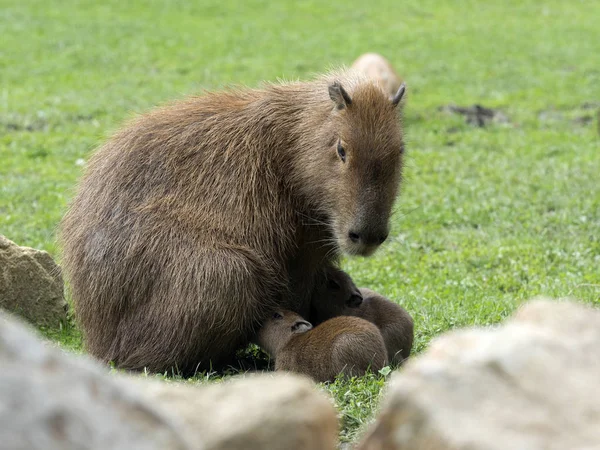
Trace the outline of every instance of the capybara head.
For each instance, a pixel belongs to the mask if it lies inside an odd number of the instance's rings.
[[[367,256],[373,253],[387,238],[389,231],[389,220],[398,189],[401,176],[403,149],[402,134],[397,110],[405,90],[404,83],[391,100],[375,82],[363,80],[347,91],[341,83],[333,81],[328,87],[329,96],[333,104],[331,125],[326,161],[321,164],[322,176],[329,216],[335,239],[340,249],[348,254]]]
[[[297,313],[287,310],[279,310],[274,312],[269,318],[264,321],[262,326],[259,330],[257,336],[257,342],[264,350],[272,356],[276,356],[281,348],[295,335],[309,331],[312,327],[311,323],[305,320]]]
[[[327,320],[337,316],[346,315],[354,315],[351,310],[355,310],[359,308],[363,302],[363,296],[360,290],[355,284],[350,276],[342,270],[335,267],[328,267],[325,271],[325,288],[323,294],[318,297],[311,305],[310,319],[313,324],[317,325]]]
[[[335,304],[340,310],[340,315],[341,311],[344,307],[357,308],[363,303],[363,296],[348,274],[341,270],[336,268],[328,268],[326,272],[327,290],[332,297],[328,302]]]

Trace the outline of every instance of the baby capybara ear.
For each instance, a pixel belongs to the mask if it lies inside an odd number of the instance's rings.
[[[292,333],[303,333],[313,328],[311,323],[308,322],[303,320],[298,320],[292,325],[291,329]]]
[[[346,303],[347,306],[351,308],[357,308],[362,304],[363,300],[362,294],[358,293],[353,293],[350,297]]]

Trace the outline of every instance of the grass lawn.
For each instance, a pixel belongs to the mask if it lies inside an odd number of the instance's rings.
[[[389,241],[370,259],[346,259],[345,266],[359,285],[370,287],[398,301],[414,316],[416,328],[415,354],[423,351],[432,338],[454,327],[495,324],[512,313],[519,304],[535,295],[570,296],[600,306],[600,139],[596,115],[600,105],[600,2],[511,0],[445,2],[438,0],[407,2],[349,0],[288,2],[210,0],[199,2],[1,0],[0,13],[0,232],[19,244],[44,249],[60,259],[54,239],[55,228],[65,210],[84,162],[96,146],[128,117],[167,100],[236,82],[254,86],[266,79],[308,77],[333,65],[350,64],[361,52],[376,51],[389,58],[409,85],[405,120],[408,156],[406,177]],[[375,375],[323,387],[334,394],[343,418],[342,440],[351,440],[372,417],[385,376]],[[437,109],[448,104],[480,104],[501,110],[510,121],[481,128],[466,124],[464,118]],[[46,335],[71,349],[81,350],[81,338],[73,326]]]

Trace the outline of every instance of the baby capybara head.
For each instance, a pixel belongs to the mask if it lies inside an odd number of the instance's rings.
[[[367,256],[373,253],[387,238],[389,231],[389,220],[400,182],[402,165],[403,143],[397,108],[405,90],[403,84],[392,99],[378,86],[370,82],[358,82],[349,93],[341,83],[334,82],[327,87],[334,107],[327,152],[327,163],[322,165],[325,193],[331,207],[329,213],[334,236],[340,249],[348,254]]]
[[[354,283],[351,277],[345,272],[340,269],[334,267],[326,268],[326,280],[328,293],[331,298],[328,303],[334,303],[340,310],[340,311],[337,315],[341,315],[341,311],[343,307],[358,308],[362,303],[363,297],[359,289]]]
[[[257,341],[260,347],[275,358],[279,351],[294,335],[303,333],[312,329],[312,325],[298,314],[288,310],[279,310],[272,313],[270,317],[264,321],[262,326],[259,330],[257,336]]]
[[[361,292],[347,273],[340,269],[335,267],[328,267],[325,271],[325,289],[322,295],[311,304],[310,320],[315,326],[331,318],[343,315],[354,315],[350,311],[358,309],[363,304],[363,297]]]

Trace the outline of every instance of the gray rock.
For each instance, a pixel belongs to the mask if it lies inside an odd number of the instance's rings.
[[[377,421],[358,448],[365,450],[384,449],[526,449],[531,450],[600,449],[600,311],[575,303],[537,300],[522,307],[509,322],[497,329],[476,329],[453,332],[437,339],[425,354],[408,363],[404,370],[394,375],[384,398],[382,409]]]
[[[298,449],[335,450],[338,428],[336,413],[332,401],[311,382],[303,377],[285,374],[249,376],[206,386],[152,380],[141,376],[111,375],[96,363],[86,358],[73,356],[40,341],[33,332],[14,318],[0,312],[0,449],[18,450],[23,449],[201,449],[259,450]]]
[[[64,290],[62,277],[59,268],[47,252],[41,251],[26,247],[20,247],[0,234],[0,308],[3,308],[24,318],[28,321],[39,326],[57,327],[61,321],[66,320],[67,304],[64,298]]]
[[[333,403],[324,393],[318,391],[313,383],[300,376],[288,374],[263,374],[238,378],[224,383],[199,386],[153,381],[138,378],[132,379],[137,389],[147,398],[185,426],[191,441],[203,440],[206,450],[298,450],[302,449],[321,450],[332,450],[336,448],[338,429],[336,413]]]
[[[36,450],[71,449],[175,449],[202,448],[201,441],[196,441],[193,447],[185,442],[181,431],[170,420],[128,389],[94,363],[86,359],[70,356],[55,348],[45,345],[25,326],[0,313],[0,448],[13,450],[28,449]]]

